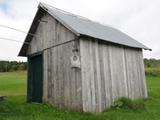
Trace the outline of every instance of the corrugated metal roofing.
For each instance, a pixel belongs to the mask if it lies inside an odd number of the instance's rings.
[[[58,20],[65,26],[73,32],[78,35],[83,34],[81,35],[86,35],[92,37],[104,40],[106,41],[115,43],[123,45],[137,48],[150,49],[144,45],[132,38],[120,31],[112,27],[103,25],[99,23],[95,22],[92,21],[86,18],[69,13],[53,7],[49,5],[42,3],[40,3],[39,6],[46,10],[46,11]]]

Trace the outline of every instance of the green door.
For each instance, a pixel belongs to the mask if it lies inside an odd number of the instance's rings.
[[[36,55],[38,56],[30,57],[28,59],[28,87],[27,94],[28,92],[27,98],[28,102],[36,102],[41,103],[42,101],[42,93],[43,89],[41,88],[43,88],[42,83],[43,85],[43,64],[42,55]]]

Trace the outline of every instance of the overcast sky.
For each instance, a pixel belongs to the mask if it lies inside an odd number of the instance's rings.
[[[40,1],[72,13],[80,15],[101,23],[112,26],[124,32],[135,39],[147,46],[153,50],[152,52],[148,51],[144,51],[144,57],[151,58],[160,58],[160,0],[42,0]],[[37,9],[38,3],[39,5],[39,0],[0,0],[0,24],[5,25],[19,29],[24,31],[28,31],[32,21]],[[0,60],[15,60],[24,61],[27,59],[22,57],[16,57],[23,43],[18,43],[9,41],[1,40],[0,38]],[[26,34],[17,32],[15,31],[0,27],[0,37],[12,38],[23,42],[25,38]]]

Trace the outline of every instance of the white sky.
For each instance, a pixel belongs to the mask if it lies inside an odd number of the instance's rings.
[[[139,41],[140,42],[149,47],[153,50],[152,52],[148,51],[144,51],[144,57],[151,58],[160,58],[160,0],[41,0],[41,2],[44,2],[53,6],[64,10],[72,13],[80,15],[101,23],[110,25],[118,29]],[[38,6],[39,0],[0,0],[0,24],[9,26],[26,31],[28,31]],[[18,43],[6,41],[0,39],[0,60],[11,60],[26,61],[26,58],[21,57],[17,57],[17,56],[22,45],[22,43]],[[26,34],[20,33],[15,31],[0,27],[0,37],[12,38],[20,41],[24,41]]]

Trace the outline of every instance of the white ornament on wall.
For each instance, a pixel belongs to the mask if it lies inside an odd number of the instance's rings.
[[[71,65],[74,69],[74,66],[76,68],[80,68],[80,59],[78,55],[75,55],[71,56],[70,60],[71,58]]]

